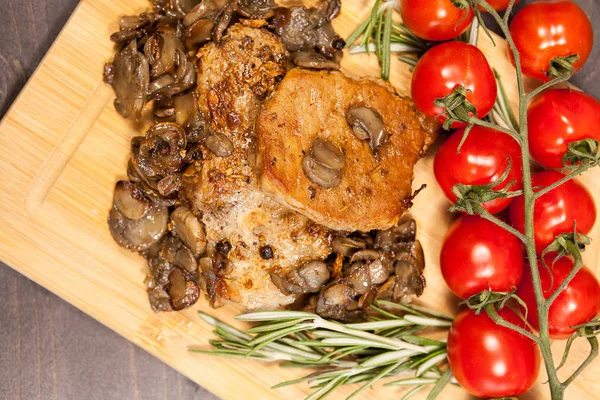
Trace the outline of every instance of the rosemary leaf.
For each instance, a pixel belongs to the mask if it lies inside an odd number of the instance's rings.
[[[407,378],[386,383],[382,386],[405,386],[422,385],[433,384],[437,382],[437,379],[433,378]]]
[[[412,350],[401,350],[390,352],[385,352],[376,356],[372,357],[361,363],[361,366],[366,367],[375,367],[380,366],[387,365],[394,362],[394,361],[403,360],[403,359],[416,354],[420,354]]]
[[[301,319],[294,319],[275,323],[265,324],[261,324],[251,328],[246,331],[249,333],[258,333],[274,331],[283,328],[285,328],[296,325],[304,321]]]
[[[370,379],[364,384],[350,395],[346,399],[349,400],[354,397],[360,393],[365,389],[370,386],[375,382],[383,378],[396,368],[402,363],[398,362],[396,363],[391,365],[386,368],[382,369],[379,373]]]
[[[400,320],[384,321],[370,322],[360,323],[346,324],[350,328],[360,330],[373,330],[395,328],[409,326],[414,325],[414,323],[405,319],[398,319]]]
[[[446,351],[443,352],[435,356],[431,357],[419,366],[418,370],[417,368],[416,376],[419,377],[426,373],[426,372],[437,364],[443,361],[447,358],[447,354]]]
[[[441,320],[411,315],[407,315],[404,319],[408,321],[418,325],[435,327],[449,327],[453,322],[446,320]]]
[[[426,386],[424,385],[419,385],[421,386],[417,386],[408,392],[403,396],[401,400],[407,400],[409,399],[418,392]]]
[[[251,322],[270,322],[294,319],[302,320],[302,321],[318,319],[321,318],[316,315],[312,313],[305,312],[291,311],[267,311],[263,312],[258,312],[243,314],[236,317],[237,320]]]
[[[306,400],[322,399],[324,397],[331,391],[337,387],[343,385],[344,381],[347,380],[347,376],[341,375],[334,379],[328,384],[323,387],[306,398]]]
[[[432,389],[427,398],[427,400],[434,400],[441,392],[444,388],[450,381],[452,377],[452,374],[450,369],[448,368],[440,378],[437,382],[433,389]]]

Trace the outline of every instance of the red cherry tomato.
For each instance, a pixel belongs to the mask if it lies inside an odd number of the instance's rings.
[[[441,260],[440,265],[442,274],[447,284],[454,294],[464,299],[490,288],[494,291],[508,292],[517,287],[523,274],[524,254],[521,242],[512,234],[492,223],[478,216],[465,215],[456,220],[452,225],[446,235],[441,252]]]
[[[402,0],[400,6],[400,10],[403,22],[415,35],[423,39],[433,41],[445,41],[453,39],[465,32],[473,20],[474,13],[470,6],[468,9],[461,9],[455,6],[451,0],[429,0],[425,2],[421,0]]]
[[[455,131],[442,145],[434,158],[434,173],[437,181],[451,202],[455,202],[457,198],[451,189],[458,183],[470,185],[482,185],[491,183],[498,180],[506,170],[509,157],[511,161],[511,168],[506,183],[499,184],[496,188],[504,188],[509,181],[516,180],[515,188],[522,183],[522,161],[520,145],[512,138],[501,132],[483,127],[475,126],[464,143],[458,155],[457,150],[465,129]],[[510,203],[512,199],[496,199],[483,205],[489,212],[495,214],[506,208]]]
[[[526,392],[533,387],[539,374],[540,364],[540,356],[538,347],[532,340],[512,330],[495,324],[484,311],[478,316],[471,310],[464,310],[455,319],[450,329],[447,344],[449,365],[458,383],[470,393],[481,398],[496,398],[518,396]],[[501,317],[509,322],[524,327],[525,323],[510,309],[505,308],[497,312]]]
[[[531,155],[542,165],[547,168],[559,168],[563,166],[562,159],[567,150],[568,143],[590,138],[600,141],[600,102],[591,96],[579,91],[564,89],[546,90],[535,98],[529,106],[528,112],[530,147]]]
[[[495,9],[497,11],[502,11],[507,9],[509,4],[510,0],[487,0],[491,7]],[[480,5],[477,7],[482,11],[486,11],[484,7]],[[516,0],[515,3],[516,5],[519,1],[520,0]]]
[[[575,2],[568,0],[556,0],[552,1],[538,1],[523,8],[514,18],[510,26],[510,31],[521,58],[523,73],[528,76],[547,82],[549,78],[546,74],[550,66],[550,61],[556,57],[561,57],[578,54],[580,58],[574,65],[575,71],[579,70],[589,57],[593,46],[593,31],[591,23],[582,9]],[[508,56],[513,59],[511,51]]]
[[[577,231],[581,233],[586,234],[590,232],[595,222],[597,213],[593,198],[587,189],[579,182],[572,180],[542,196],[536,201],[534,209],[534,224],[536,249],[539,255],[551,243],[557,235],[574,231],[574,221],[576,221]],[[509,208],[511,224],[517,229],[524,233],[524,201],[522,196],[514,199]],[[546,187],[566,176],[558,171],[544,171],[532,175],[532,187]]]
[[[434,47],[422,56],[415,68],[412,78],[412,97],[417,108],[423,113],[431,117],[436,117],[445,110],[434,105],[435,100],[449,95],[453,90],[462,85],[468,90],[467,99],[477,108],[477,117],[482,118],[490,112],[496,100],[497,88],[495,77],[484,55],[477,47],[461,42],[447,42]],[[441,124],[445,121],[446,115],[440,115],[437,119]],[[453,128],[465,126],[465,123],[453,123]]]
[[[566,339],[576,330],[571,327],[588,322],[600,312],[600,284],[592,272],[585,265],[575,276],[552,304],[549,310],[549,332],[552,339]],[[565,279],[574,266],[573,259],[566,257],[561,258],[552,266],[554,255],[549,254],[544,258],[551,270],[551,274],[538,260],[543,293],[546,299],[550,297]],[[535,295],[533,289],[530,269],[527,267],[522,281],[517,293],[527,306],[529,322],[535,329],[539,329],[538,318]]]

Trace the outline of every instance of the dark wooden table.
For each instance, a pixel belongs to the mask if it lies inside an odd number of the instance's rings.
[[[212,395],[158,360],[44,289],[0,263],[0,294],[2,298],[0,309],[0,400],[64,400],[191,399],[216,399]],[[77,0],[24,0],[18,1],[0,0],[0,118],[4,114],[32,73],[77,4]],[[600,66],[600,46],[597,45],[591,58],[582,72],[577,75],[573,82],[600,99],[600,81],[596,79]],[[600,43],[600,3],[594,0],[577,0],[594,23],[596,43]]]

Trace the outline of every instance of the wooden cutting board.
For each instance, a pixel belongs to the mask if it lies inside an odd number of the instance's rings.
[[[113,57],[113,46],[107,37],[118,28],[118,17],[125,14],[138,14],[148,6],[147,0],[83,0],[46,57],[1,124],[0,137],[0,258],[21,273],[58,295],[224,399],[303,399],[309,392],[308,386],[295,386],[277,390],[269,389],[275,383],[296,377],[305,372],[248,360],[223,359],[189,353],[187,347],[207,344],[212,329],[200,321],[195,311],[201,309],[231,323],[240,310],[230,306],[217,311],[210,309],[204,299],[191,309],[179,313],[157,314],[150,310],[143,282],[147,267],[141,257],[117,246],[108,232],[106,221],[115,181],[124,178],[130,139],[144,131],[144,126],[124,120],[114,111],[112,89],[101,81],[103,65]],[[453,216],[446,211],[448,204],[433,177],[430,155],[417,164],[415,187],[425,183],[429,186],[416,200],[412,213],[418,222],[420,239],[425,249],[427,262],[426,275],[428,285],[421,303],[449,312],[456,312],[458,300],[445,287],[438,265],[439,251],[446,229]],[[515,72],[505,58],[505,43],[497,38],[495,47],[483,36],[481,47],[494,67],[500,72],[511,98],[515,98]],[[335,22],[336,30],[346,38],[370,10],[372,0],[344,0],[342,15]],[[600,361],[585,371],[568,392],[569,399],[592,399],[600,392]],[[344,57],[343,69],[356,74],[377,76],[379,71],[375,57],[361,56]],[[409,94],[410,70],[396,61],[392,67],[391,80],[401,94]],[[600,223],[591,235],[597,239],[584,255],[587,265],[600,275]],[[365,392],[361,398],[400,398],[402,388],[382,388],[377,384],[374,390]],[[576,345],[564,374],[571,372],[587,353],[587,345],[583,342]],[[585,175],[582,179],[600,202],[600,169]],[[522,399],[549,399],[547,388],[540,384]],[[462,389],[448,388],[440,398],[447,399],[470,398]],[[350,393],[351,388],[344,388],[331,397],[342,398]],[[560,357],[564,342],[554,344],[555,356]]]

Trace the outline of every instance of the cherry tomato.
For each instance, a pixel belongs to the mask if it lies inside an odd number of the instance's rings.
[[[526,392],[533,387],[537,379],[540,367],[540,354],[537,345],[530,339],[512,330],[498,325],[484,312],[478,315],[471,310],[464,310],[455,319],[450,329],[447,344],[449,365],[458,383],[470,393],[481,398],[496,398],[518,396]],[[525,323],[510,309],[505,308],[497,312],[501,317],[511,323],[525,327]]]
[[[454,202],[458,199],[451,189],[458,183],[470,185],[482,185],[491,183],[498,180],[507,169],[509,157],[511,161],[511,168],[506,181],[496,186],[496,189],[504,188],[509,181],[516,180],[515,188],[522,183],[522,160],[520,146],[513,138],[501,132],[483,127],[475,126],[470,133],[458,155],[457,150],[465,129],[456,130],[442,145],[434,158],[434,173],[437,181],[450,201]],[[483,205],[489,212],[495,214],[506,208],[511,202],[510,198],[492,200]]]
[[[549,78],[546,74],[550,66],[550,61],[556,57],[562,57],[577,54],[581,58],[574,65],[575,71],[579,70],[589,57],[593,46],[593,31],[591,23],[582,9],[575,2],[568,0],[556,0],[552,1],[539,1],[526,6],[515,16],[510,26],[510,31],[521,58],[523,73],[528,76],[547,82]],[[509,57],[514,61],[510,50]]]
[[[534,208],[534,224],[536,249],[539,255],[552,242],[557,235],[574,231],[576,221],[577,231],[581,233],[586,234],[590,232],[595,222],[597,213],[593,198],[587,189],[579,182],[571,180],[537,199]],[[510,206],[510,219],[512,226],[524,233],[524,201],[522,196],[514,199]],[[546,187],[566,176],[558,171],[544,171],[532,175],[532,187]]]
[[[600,284],[592,272],[585,265],[574,277],[552,304],[549,310],[549,332],[552,339],[566,339],[576,330],[571,327],[591,321],[600,311]],[[574,266],[573,259],[566,257],[561,258],[553,265],[554,254],[549,254],[544,258],[551,270],[551,274],[538,260],[538,264],[544,297],[549,298],[565,279]],[[530,269],[527,267],[522,281],[517,293],[527,306],[529,322],[535,329],[539,329],[538,318],[535,295],[533,289]]]
[[[474,13],[470,6],[468,9],[461,9],[455,6],[451,0],[429,0],[425,2],[421,0],[402,0],[400,6],[400,10],[403,22],[415,35],[423,39],[433,41],[445,41],[453,39],[465,32],[473,20]]]
[[[507,9],[509,4],[510,0],[487,0],[491,7],[495,9],[497,11],[502,11]],[[486,11],[484,7],[480,5],[477,7],[482,11]],[[515,3],[516,5],[519,1],[520,0],[516,0]]]
[[[569,143],[589,138],[600,140],[600,102],[591,96],[579,91],[564,89],[546,90],[535,98],[529,106],[528,112],[530,147],[531,155],[542,165],[547,168],[559,168],[563,166],[562,159]]]
[[[424,54],[416,65],[412,78],[412,95],[415,105],[421,112],[431,117],[436,117],[445,110],[434,105],[435,100],[449,95],[453,90],[462,85],[468,90],[467,99],[477,108],[477,117],[482,118],[490,112],[496,100],[497,92],[497,84],[493,73],[484,55],[477,47],[461,42],[447,42],[434,47]],[[446,120],[446,115],[440,115],[437,119],[441,124]],[[453,123],[453,128],[465,126],[465,123]]]
[[[452,225],[446,235],[441,252],[441,272],[447,284],[454,294],[464,299],[490,288],[494,291],[508,292],[517,287],[523,274],[524,254],[520,240],[510,233],[494,224],[478,216],[465,215],[456,220]]]

